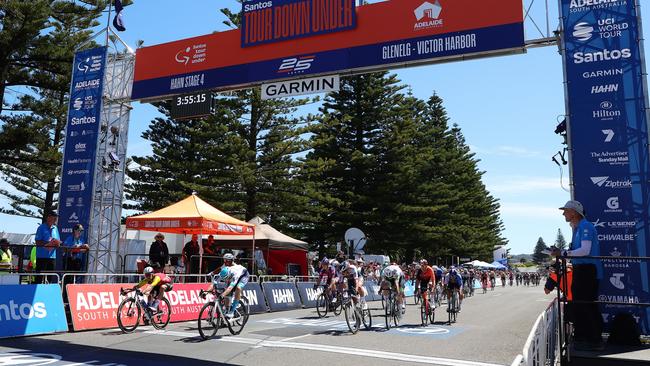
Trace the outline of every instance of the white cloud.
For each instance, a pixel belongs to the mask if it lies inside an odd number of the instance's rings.
[[[504,218],[508,216],[513,216],[519,218],[525,217],[538,219],[543,218],[552,218],[554,219],[561,218],[561,213],[558,209],[563,203],[553,206],[549,205],[545,205],[510,202],[500,202],[501,207],[500,210],[501,214]]]
[[[541,157],[542,153],[538,151],[527,149],[529,148],[514,146],[506,145],[502,145],[491,148],[484,148],[474,145],[469,145],[470,149],[474,152],[480,155],[485,155],[504,156],[526,158],[537,157]]]
[[[514,193],[535,192],[552,190],[561,192],[562,190],[559,177],[533,177],[511,176],[491,177],[486,175],[485,179],[485,183],[489,191],[494,194],[507,193]],[[566,178],[563,183],[565,187],[569,184]]]

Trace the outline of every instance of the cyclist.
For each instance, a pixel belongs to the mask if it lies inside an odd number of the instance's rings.
[[[358,292],[359,275],[358,268],[350,263],[350,261],[346,260],[341,264],[341,273],[343,278],[347,280],[347,284],[348,292],[352,298],[353,303],[357,304],[357,301],[361,301],[363,310],[367,310],[367,305],[365,301],[365,292],[363,293]]]
[[[163,272],[154,273],[153,267],[149,266],[143,270],[145,278],[134,287],[138,288],[147,287],[141,292],[148,297],[148,305],[153,314],[157,313],[159,304],[165,292],[170,291],[173,287],[171,278],[170,278]],[[151,299],[155,299],[153,303]]]
[[[382,280],[380,288],[385,296],[389,296],[389,289],[391,288],[395,291],[397,295],[396,297],[397,301],[401,306],[403,312],[405,311],[405,307],[403,295],[403,289],[405,285],[404,278],[404,274],[399,265],[392,261],[390,265],[383,269],[382,274]]]
[[[489,274],[490,280],[491,290],[495,290],[494,289],[496,285],[496,275],[494,271],[490,271]]]
[[[475,273],[473,269],[469,270],[469,277],[468,281],[469,291],[473,296],[474,290]]]
[[[506,285],[506,273],[502,271],[501,273],[502,287],[505,287]]]
[[[356,269],[357,267],[357,272],[358,276],[357,281],[357,292],[359,293],[363,300],[362,299],[363,306],[363,310],[367,310],[367,305],[365,302],[366,290],[364,286],[365,279],[365,275],[364,262],[362,258],[360,258],[355,262],[357,262]]]
[[[463,281],[461,276],[458,272],[455,267],[452,266],[449,271],[445,277],[445,281],[447,294],[447,299],[452,299],[452,291],[458,292],[459,296],[459,307],[456,311],[460,312],[461,307],[463,299],[463,295],[462,291]]]
[[[427,260],[423,259],[420,262],[420,270],[416,273],[415,280],[415,287],[416,291],[420,291],[423,301],[427,301],[428,293],[432,291],[436,283],[436,277],[432,267],[429,266]]]
[[[226,299],[226,306],[230,306],[230,310],[224,315],[228,318],[233,318],[235,315],[235,310],[240,302],[243,290],[249,280],[249,274],[246,268],[238,264],[234,264],[234,255],[228,253],[223,256],[224,261],[224,265],[219,271],[219,275],[213,278],[213,282],[207,291],[212,291],[219,281],[220,280],[226,283],[226,290],[220,295]],[[234,300],[231,305],[228,303],[230,302],[228,297],[234,290]],[[212,275],[218,270],[214,270],[209,274]]]
[[[319,284],[323,284],[323,279],[326,278],[325,287],[330,294],[333,294],[335,290],[336,280],[336,272],[334,268],[330,263],[329,258],[323,258],[320,263],[320,267],[319,278],[316,284],[313,285],[315,290]]]

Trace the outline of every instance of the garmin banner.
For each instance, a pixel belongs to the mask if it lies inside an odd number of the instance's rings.
[[[575,198],[583,203],[588,219],[594,222],[598,231],[600,256],[647,256],[650,244],[648,240],[648,200],[650,193],[648,182],[650,167],[648,152],[647,99],[645,61],[640,42],[642,38],[638,8],[635,0],[561,0],[566,91],[572,168]],[[602,263],[603,277],[600,283],[600,301],[629,303],[650,302],[648,263],[634,260],[607,260]],[[636,306],[606,305],[602,308],[606,328],[618,312],[631,312],[638,319],[642,334],[650,334],[650,309]]]
[[[66,129],[64,153],[59,199],[59,225],[63,240],[72,233],[72,229],[75,224],[82,224],[85,228],[89,227],[91,211],[96,154],[102,104],[103,85],[107,50],[105,46],[76,53],[74,59],[68,116]],[[82,238],[83,242],[87,243],[87,231],[83,231]]]

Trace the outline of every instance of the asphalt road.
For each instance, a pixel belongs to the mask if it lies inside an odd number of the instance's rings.
[[[484,295],[480,289],[476,295],[465,301],[455,324],[446,324],[447,316],[444,305],[436,311],[436,324],[425,327],[420,326],[419,307],[414,305],[411,298],[400,327],[386,332],[380,303],[374,302],[369,304],[373,311],[373,330],[360,330],[355,336],[348,332],[343,315],[319,319],[314,309],[306,309],[253,315],[240,336],[231,336],[227,329],[221,329],[213,340],[203,341],[199,337],[195,322],[170,324],[165,331],[157,331],[150,327],[141,327],[133,334],[122,334],[120,330],[104,330],[0,340],[0,365],[95,365],[209,365],[303,365],[308,366],[329,365],[338,361],[358,365],[447,365],[472,366],[510,365],[514,358],[521,352],[535,319],[548,305],[552,299],[539,287],[499,288]]]

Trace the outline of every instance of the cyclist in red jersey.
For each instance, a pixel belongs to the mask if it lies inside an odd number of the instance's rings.
[[[425,259],[421,259],[420,264],[421,268],[417,272],[415,278],[416,283],[415,286],[417,292],[418,288],[422,296],[423,300],[426,300],[429,292],[432,291],[433,287],[435,286],[436,280],[435,274],[432,268]]]

